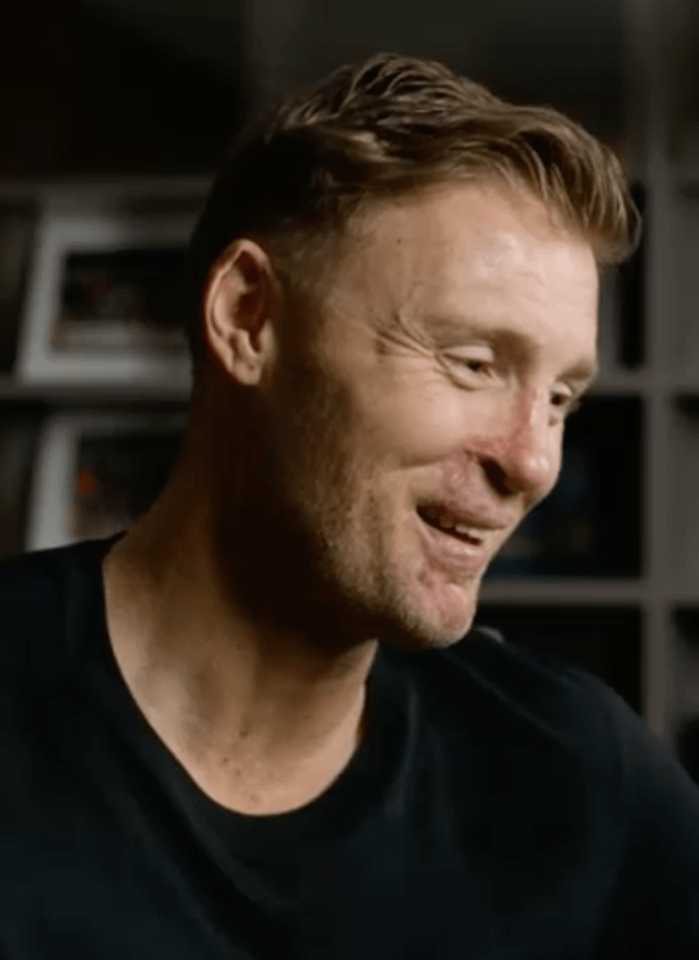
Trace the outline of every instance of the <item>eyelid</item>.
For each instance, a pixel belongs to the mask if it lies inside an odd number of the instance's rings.
[[[573,397],[570,404],[568,408],[568,414],[573,413],[580,409],[584,402],[588,398],[583,393]]]
[[[565,409],[565,415],[569,416],[579,410],[581,406],[586,398],[583,393],[574,393],[569,396],[559,393],[558,396],[565,396],[568,402],[563,405]]]
[[[496,359],[491,348],[483,347],[472,347],[462,352],[455,350],[445,351],[444,355],[448,359],[462,364],[477,363],[491,366],[495,364]],[[479,348],[483,355],[479,355]]]
[[[492,348],[486,345],[474,345],[467,348],[462,348],[462,352],[453,349],[444,352],[447,358],[466,366],[470,363],[476,363],[491,368],[496,365],[497,359]],[[552,391],[552,396],[564,397],[567,402],[560,405],[565,408],[565,416],[567,417],[579,410],[586,397],[586,390],[580,390],[568,385],[570,395],[562,391]],[[478,356],[479,349],[489,355],[486,356]],[[475,376],[480,375],[474,371],[469,371]]]

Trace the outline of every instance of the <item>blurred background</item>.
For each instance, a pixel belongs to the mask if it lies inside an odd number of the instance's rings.
[[[0,556],[120,530],[146,509],[161,487],[177,451],[187,406],[188,366],[182,342],[181,262],[189,231],[228,140],[261,104],[281,91],[315,81],[336,66],[382,50],[437,58],[513,101],[546,103],[570,114],[619,152],[647,224],[641,249],[629,264],[604,276],[601,299],[600,377],[591,399],[569,423],[562,476],[553,495],[528,518],[487,574],[478,621],[502,629],[507,639],[580,664],[605,678],[647,721],[699,779],[699,142],[699,4],[687,0],[433,0],[428,5],[398,0],[0,0]]]

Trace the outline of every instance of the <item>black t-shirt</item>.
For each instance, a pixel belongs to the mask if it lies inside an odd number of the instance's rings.
[[[381,647],[369,679],[367,736],[344,772],[320,798],[296,812],[264,817],[243,816],[223,808],[204,794],[149,727],[120,676],[107,636],[100,562],[108,541],[17,557],[0,565],[0,957],[4,960],[236,960],[470,958],[474,960],[577,960],[583,958],[686,960],[699,958],[699,790],[628,706],[602,682],[583,672],[517,650],[476,630],[450,650],[407,655]]]

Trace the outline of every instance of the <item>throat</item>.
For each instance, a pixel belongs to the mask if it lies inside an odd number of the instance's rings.
[[[364,732],[363,710],[360,719],[353,718],[353,723],[312,751],[275,759],[261,758],[251,750],[239,750],[234,747],[224,752],[217,751],[195,757],[187,750],[178,750],[174,743],[171,748],[188,774],[207,797],[230,811],[250,816],[267,816],[288,813],[306,806],[324,794],[346,769],[363,740]]]

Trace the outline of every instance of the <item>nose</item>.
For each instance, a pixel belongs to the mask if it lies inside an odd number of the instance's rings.
[[[503,494],[522,494],[527,502],[536,502],[546,496],[555,484],[560,467],[563,431],[560,426],[551,423],[548,391],[536,391],[532,389],[514,399],[507,410],[499,410],[497,417],[497,423],[480,450],[482,464],[491,482]]]

